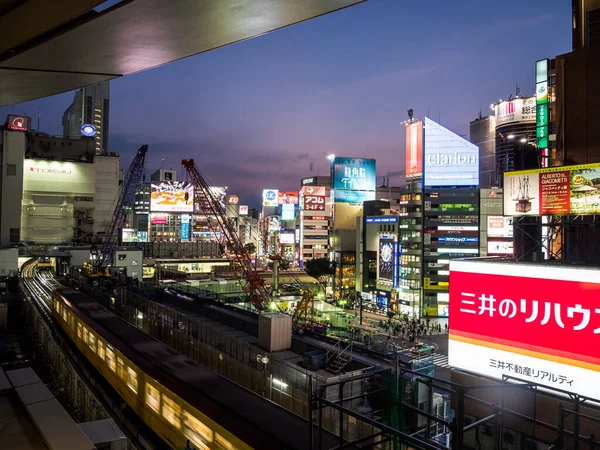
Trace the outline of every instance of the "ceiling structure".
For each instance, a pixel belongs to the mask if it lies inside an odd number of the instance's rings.
[[[101,0],[0,0],[0,106],[22,102],[48,96],[141,71],[247,39],[359,3],[366,0],[126,0],[105,2]],[[101,10],[107,3],[112,6]]]

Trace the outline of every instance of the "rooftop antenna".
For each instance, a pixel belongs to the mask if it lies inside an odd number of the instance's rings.
[[[519,97],[520,95],[520,89],[517,83],[516,88],[516,97]]]

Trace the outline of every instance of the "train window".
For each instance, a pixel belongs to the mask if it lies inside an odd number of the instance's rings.
[[[64,321],[67,322],[67,309],[65,308],[63,308],[62,312],[62,316]]]
[[[127,382],[127,375],[126,366],[123,360],[119,357],[117,357],[117,374],[120,379],[124,382]]]
[[[137,373],[132,369],[128,367],[127,370],[128,379],[127,384],[130,389],[135,393],[137,394],[138,390]]]
[[[104,344],[102,341],[98,340],[98,345],[97,352],[99,357],[103,360],[105,359],[105,349]]]
[[[211,429],[206,426],[191,414],[184,410],[182,415],[183,423],[183,435],[199,448],[207,448],[207,445],[213,441],[213,433]]]
[[[82,327],[81,323],[78,322],[77,325],[77,334],[78,338],[82,339]]]
[[[89,334],[88,343],[89,346],[91,350],[95,353],[96,351],[96,338],[94,334],[90,332]]]
[[[157,413],[160,414],[160,392],[150,384],[146,384],[146,402],[149,407]]]
[[[226,450],[235,450],[234,446],[225,438],[223,436],[216,432],[215,437],[216,448]]]
[[[116,371],[116,362],[115,355],[113,351],[107,347],[106,350],[106,361],[108,366],[113,372]]]
[[[87,328],[83,327],[82,336],[82,338],[83,342],[87,344],[88,342],[88,332]]]
[[[163,394],[162,397],[162,413],[164,418],[170,423],[178,429],[182,428],[181,427],[180,421],[180,417],[181,407],[177,403],[169,398]]]
[[[55,299],[54,302],[54,307],[57,312],[58,310],[58,306],[59,304],[58,300]]]

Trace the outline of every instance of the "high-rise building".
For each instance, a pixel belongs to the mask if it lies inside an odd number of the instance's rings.
[[[88,86],[76,91],[73,102],[64,112],[62,120],[64,137],[72,138],[76,139],[82,137],[82,125],[91,125],[95,128],[90,128],[95,143],[94,150],[96,154],[106,153],[108,151],[110,94],[110,81],[104,81],[104,82]]]
[[[480,113],[479,117],[470,123],[470,141],[479,147],[480,156],[479,154],[480,167],[479,172],[480,186],[498,186],[499,182],[496,175],[496,140],[495,136],[496,120],[495,115],[483,116]]]
[[[600,46],[600,1],[596,0],[572,0],[573,14],[573,19],[572,42],[574,51],[580,49]]]

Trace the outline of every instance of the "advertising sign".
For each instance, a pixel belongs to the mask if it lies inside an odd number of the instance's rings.
[[[298,204],[298,191],[280,191],[278,195],[278,202],[280,205],[283,204]]]
[[[152,214],[151,217],[151,223],[152,225],[161,224],[167,224],[167,215],[165,214]]]
[[[487,221],[487,234],[488,238],[513,238],[513,217],[493,216],[488,216]]]
[[[536,136],[538,147],[542,150],[544,154],[548,154],[544,151],[548,146],[548,134],[549,130],[548,123],[548,75],[549,59],[544,59],[536,62],[536,102],[537,106],[536,127]]]
[[[507,375],[600,400],[600,385],[597,381],[600,368],[600,346],[588,344],[597,341],[600,333],[600,311],[597,300],[600,295],[600,271],[596,269],[512,263],[473,261],[450,261],[449,364],[461,369],[496,378]]]
[[[194,190],[193,185],[188,182],[175,181],[163,182],[151,182],[151,196],[150,207],[151,211],[164,212],[193,212],[194,200],[193,202]]]
[[[31,129],[30,123],[31,119],[29,117],[25,116],[11,115],[9,114],[5,125],[8,130],[23,131],[27,131]]]
[[[85,194],[89,194],[94,195],[96,191],[96,173],[94,165],[86,163],[65,162],[42,160],[24,159],[23,188],[26,191],[48,192],[54,194],[67,193],[72,195]]]
[[[500,241],[488,240],[487,245],[487,255],[513,255],[514,252],[513,243],[512,241]]]
[[[283,244],[294,244],[295,238],[294,240],[295,236],[293,233],[284,233],[280,234],[280,243]]]
[[[228,195],[226,198],[227,204],[230,205],[235,205],[239,204],[239,197],[236,195]]]
[[[504,199],[504,214],[512,216],[531,215],[559,215],[578,214],[583,215],[600,213],[600,163],[583,165],[558,167],[515,172],[505,172],[504,177],[505,194]]]
[[[423,160],[422,162],[423,140],[423,124],[421,120],[416,121],[406,125],[406,140],[405,144],[406,152],[406,178],[418,177],[422,176],[422,168]]]
[[[335,202],[350,203],[361,203],[367,200],[375,200],[376,180],[376,164],[374,159],[335,157],[332,162],[332,172],[331,176]]]
[[[190,219],[190,215],[186,214],[182,214],[181,217],[181,221],[180,238],[183,242],[190,239],[191,231]]]
[[[295,220],[295,206],[296,205],[287,203],[281,205],[281,220],[284,221],[290,221]]]
[[[397,266],[397,261],[395,257],[395,239],[392,237],[388,237],[380,236],[379,241],[378,270],[378,281],[393,283],[394,280],[395,266]]]
[[[424,186],[477,186],[479,182],[479,148],[475,145],[426,117],[424,125]]]
[[[263,192],[262,196],[263,202],[263,206],[267,206],[268,207],[273,206],[277,206],[278,204],[278,190],[270,189],[264,189]]]
[[[248,205],[240,205],[239,208],[239,214],[240,216],[244,215],[248,215],[249,208]]]
[[[518,98],[513,100],[500,102],[494,106],[497,127],[515,122],[532,122],[536,121],[536,96],[525,98]]]
[[[96,135],[96,128],[94,125],[90,124],[85,124],[81,126],[80,131],[82,135],[87,137],[91,137]]]
[[[279,231],[280,228],[279,219],[278,217],[270,217],[268,224],[270,224],[268,226],[269,232],[275,232]]]
[[[308,211],[325,211],[326,188],[323,186],[302,186],[303,206],[303,210]]]

